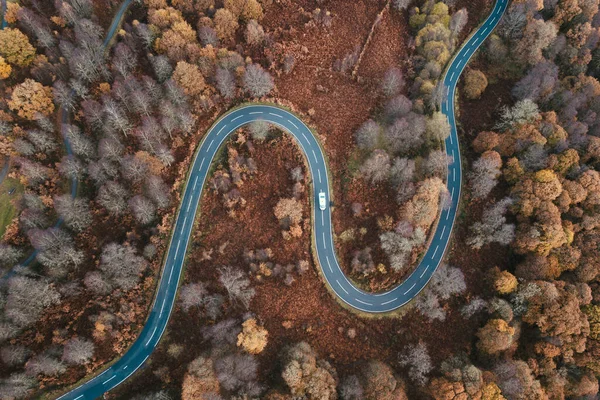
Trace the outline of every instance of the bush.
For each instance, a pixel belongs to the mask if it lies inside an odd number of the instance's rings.
[[[465,84],[464,88],[466,97],[469,99],[478,99],[487,87],[488,83],[487,79],[484,73],[478,70],[470,69],[466,72],[465,80]]]

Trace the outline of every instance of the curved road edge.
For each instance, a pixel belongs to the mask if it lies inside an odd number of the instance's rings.
[[[212,126],[199,145],[188,173],[154,300],[150,313],[138,338],[122,357],[100,374],[59,398],[75,400],[95,399],[123,382],[144,364],[161,339],[174,306],[185,257],[205,181],[208,175],[213,157],[230,134],[242,126],[256,120],[265,120],[292,134],[302,149],[309,163],[313,186],[313,204],[318,203],[318,192],[324,191],[329,201],[329,182],[325,159],[318,142],[310,130],[299,118],[282,108],[266,105],[250,105],[238,108],[220,117]],[[442,112],[448,117],[452,131],[446,142],[446,152],[454,158],[448,169],[448,189],[451,194],[452,204],[447,210],[442,211],[434,237],[424,257],[413,273],[397,287],[385,293],[373,294],[364,292],[352,285],[343,273],[338,263],[333,242],[330,207],[323,211],[313,208],[313,238],[322,271],[329,285],[343,301],[352,307],[369,313],[383,313],[399,308],[415,297],[425,286],[439,265],[448,244],[450,234],[456,217],[462,174],[454,109],[454,96],[457,82],[466,64],[496,25],[506,8],[508,0],[498,0],[488,18],[460,49],[449,67],[443,80],[447,89],[445,98],[442,104]]]

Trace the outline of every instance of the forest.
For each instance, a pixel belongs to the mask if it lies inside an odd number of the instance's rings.
[[[335,250],[345,275],[360,289],[377,293],[395,287],[414,271],[428,247],[441,212],[449,206],[447,167],[454,161],[444,149],[452,128],[441,108],[445,73],[455,54],[494,9],[494,0],[2,0],[0,47],[0,399],[57,398],[102,372],[132,346],[149,317],[195,151],[209,129],[227,110],[250,103],[273,104],[295,113],[310,127],[324,149],[332,187]],[[110,399],[154,399],[527,400],[597,399],[600,389],[600,176],[600,50],[600,14],[598,0],[512,0],[497,25],[467,65],[454,95],[463,175],[459,212],[444,260],[425,289],[403,308],[376,317],[347,308],[328,288],[313,248],[311,174],[302,148],[280,127],[259,121],[238,128],[217,152],[200,201],[173,312],[164,335],[142,368],[105,396]]]

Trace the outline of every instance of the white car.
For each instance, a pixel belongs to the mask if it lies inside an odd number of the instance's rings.
[[[320,210],[325,210],[327,204],[325,192],[321,191],[319,193],[319,206]]]

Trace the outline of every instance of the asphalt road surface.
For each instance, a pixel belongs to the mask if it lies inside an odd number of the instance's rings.
[[[467,62],[494,28],[507,7],[508,0],[498,0],[489,17],[462,47],[453,60],[444,78],[446,89],[441,111],[448,116],[451,127],[451,135],[446,141],[446,152],[454,158],[448,169],[448,188],[452,201],[451,205],[442,212],[430,246],[415,271],[400,285],[385,293],[373,294],[361,291],[348,280],[339,265],[334,249],[330,206],[323,211],[318,208],[318,195],[322,190],[330,202],[329,180],[324,156],[317,140],[306,125],[293,114],[281,108],[267,105],[249,105],[234,110],[221,117],[208,132],[200,145],[189,172],[189,178],[185,187],[164,266],[150,314],[142,331],[135,343],[118,361],[99,375],[59,398],[72,400],[95,399],[124,381],[144,364],[158,343],[166,328],[175,300],[182,269],[202,191],[214,156],[227,137],[240,127],[253,121],[262,120],[270,122],[292,135],[301,147],[308,161],[312,178],[314,199],[313,238],[322,272],[332,290],[343,301],[353,308],[370,313],[383,313],[399,308],[415,297],[425,286],[439,265],[447,247],[457,211],[462,176],[458,141],[454,113],[454,94],[457,82]]]

